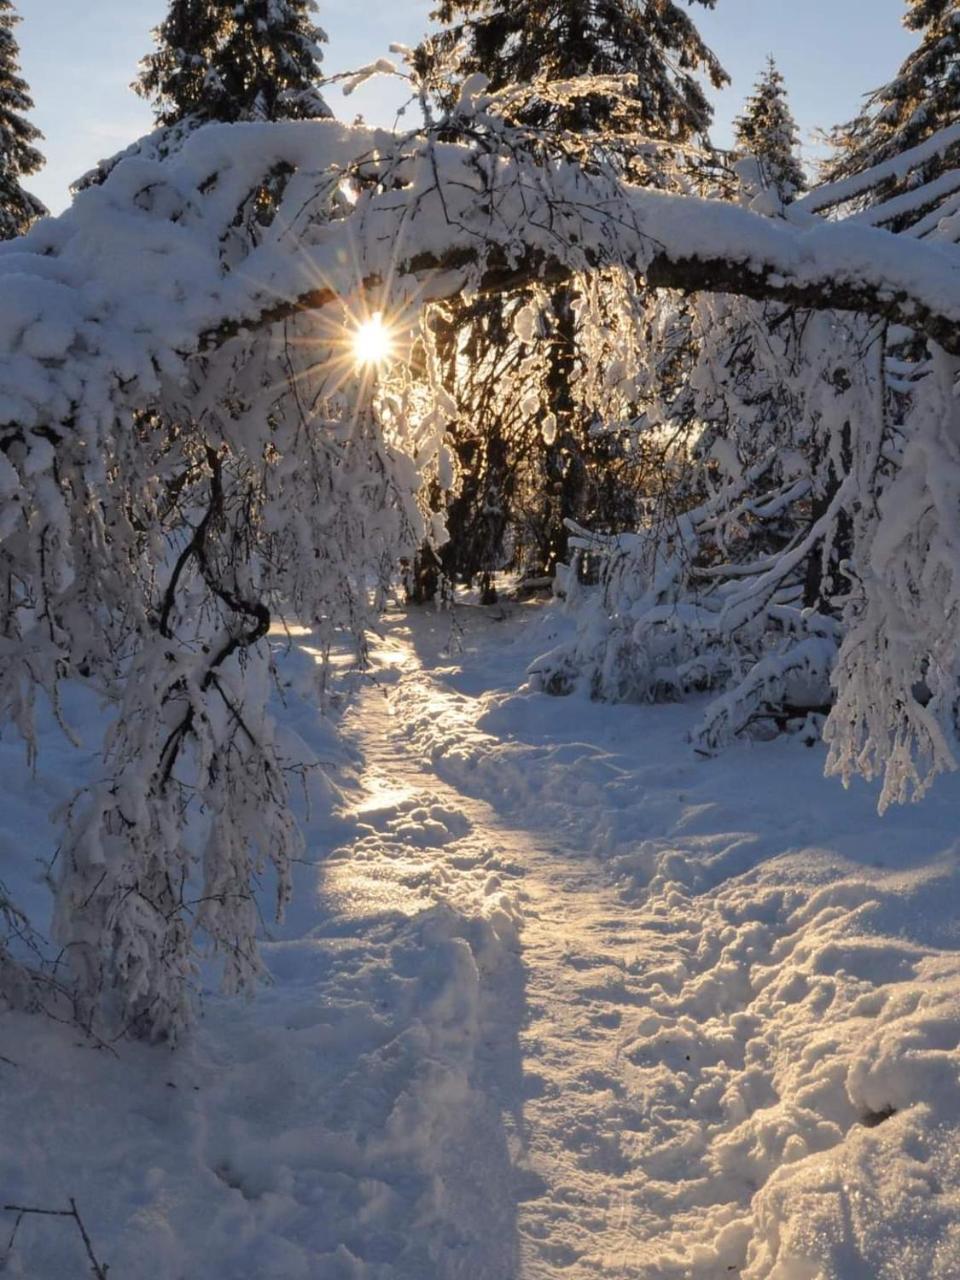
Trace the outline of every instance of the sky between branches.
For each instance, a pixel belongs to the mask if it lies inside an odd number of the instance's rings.
[[[165,14],[168,0],[97,0],[82,6],[75,0],[18,0],[23,68],[37,105],[32,119],[44,131],[47,166],[28,186],[56,213],[68,202],[67,185],[102,157],[115,152],[151,128],[151,109],[128,89],[140,57],[151,48],[150,30]],[[720,0],[715,11],[696,14],[701,30],[733,77],[732,88],[717,96],[716,142],[722,146],[730,142],[730,123],[751,88],[767,54],[773,52],[785,76],[808,160],[817,153],[814,131],[853,116],[862,94],[890,77],[914,42],[901,28],[902,0]],[[434,0],[320,0],[320,21],[330,36],[325,69],[331,73],[360,66],[386,54],[392,40],[413,44],[425,29]],[[329,90],[330,105],[339,117],[350,120],[360,111],[371,124],[391,124],[406,95],[401,84],[378,78],[346,100],[337,88]]]

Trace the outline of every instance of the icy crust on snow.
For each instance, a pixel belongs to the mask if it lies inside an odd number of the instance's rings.
[[[487,689],[478,699],[477,652],[440,674],[444,695],[427,686],[410,712],[413,749],[431,758],[440,774],[538,832],[558,833],[587,860],[597,858],[619,884],[632,955],[591,955],[571,933],[571,980],[617,1031],[612,1063],[599,1053],[581,1082],[598,1114],[579,1161],[584,1183],[606,1176],[615,1180],[629,1224],[613,1258],[601,1240],[580,1242],[585,1273],[708,1280],[730,1273],[754,1280],[946,1279],[960,1273],[960,876],[953,820],[955,791],[911,814],[877,819],[871,788],[840,794],[821,778],[822,752],[791,741],[735,748],[722,761],[694,762],[680,744],[698,708],[608,708],[510,691],[509,671],[532,652],[528,635],[511,653],[486,654]]]

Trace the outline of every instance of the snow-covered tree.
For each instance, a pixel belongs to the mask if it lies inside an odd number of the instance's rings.
[[[905,28],[920,35],[920,43],[904,62],[895,77],[869,95],[859,116],[831,133],[835,153],[824,166],[823,175],[828,182],[872,170],[912,149],[960,119],[960,0],[906,0]],[[951,148],[936,148],[924,163],[911,168],[908,182],[895,168],[879,182],[869,197],[869,203],[887,202],[898,196],[904,197],[902,208],[891,207],[889,224],[894,231],[913,224],[939,204],[945,194],[957,191],[956,164],[960,143]],[[922,206],[909,197],[911,191],[925,190],[929,202]]]
[[[322,46],[327,37],[312,18],[318,6],[311,0],[171,0],[169,15],[155,31],[156,51],[144,59],[136,91],[154,102],[158,123],[171,126],[187,119],[200,123],[211,121],[314,119],[331,115],[317,86],[321,76]]]
[[[773,191],[781,201],[786,202],[807,188],[806,176],[796,153],[799,140],[798,130],[789,106],[784,80],[776,65],[774,58],[770,56],[765,70],[734,125],[737,149],[742,155],[755,158],[760,166],[760,174],[765,186]]]
[[[308,763],[285,750],[265,711],[271,671],[270,622],[283,615],[321,628],[321,648],[338,629],[359,630],[377,607],[377,589],[424,532],[417,496],[424,479],[447,472],[442,435],[457,414],[429,327],[432,302],[530,289],[532,302],[515,323],[535,368],[544,369],[537,309],[552,289],[568,282],[576,291],[593,388],[605,417],[631,397],[642,374],[633,317],[649,290],[715,291],[827,312],[850,310],[919,329],[945,350],[939,394],[925,408],[933,432],[953,431],[948,394],[960,352],[960,271],[954,248],[808,217],[795,224],[734,206],[625,183],[616,168],[567,157],[551,138],[512,123],[497,94],[464,92],[452,116],[403,136],[330,123],[212,125],[190,132],[162,154],[143,150],[79,196],[69,212],[0,247],[3,298],[18,322],[0,329],[0,714],[32,741],[33,702],[72,678],[90,685],[114,712],[95,786],[70,806],[57,863],[56,931],[87,1017],[99,1009],[153,1034],[176,1034],[188,1020],[190,979],[201,948],[219,954],[229,990],[247,986],[258,974],[253,884],[271,866],[282,905],[297,837],[287,806],[287,779]],[[881,701],[850,666],[838,693],[865,714],[836,745],[839,766],[901,769],[916,758],[921,786],[930,773],[922,742],[895,717],[919,665],[952,661],[949,579],[911,571],[899,583],[917,632],[914,647],[886,646]],[[950,530],[898,519],[891,505],[887,540],[854,545],[851,560],[864,581],[900,559],[900,546],[951,548]],[[402,333],[408,353],[371,380],[353,359],[351,333],[366,310],[377,309]],[[937,718],[938,768],[953,749],[936,672],[913,701]],[[867,495],[878,443],[867,414],[851,436],[854,469]],[[946,485],[937,520],[950,518],[949,454],[928,450],[910,471]],[[752,565],[745,591],[767,590],[763,565]],[[5,998],[15,978],[1,956]],[[271,182],[269,209],[251,215]],[[854,418],[850,400],[830,412]]]
[[[507,544],[515,562],[542,573],[565,559],[568,517],[607,528],[624,527],[633,517],[639,479],[631,433],[622,422],[604,422],[582,394],[590,380],[578,334],[576,294],[559,288],[537,302],[535,328],[543,334],[547,384],[543,397],[528,394],[532,364],[515,332],[514,318],[533,314],[525,297],[486,302],[481,310],[448,308],[446,318],[472,359],[452,366],[457,398],[467,408],[453,443],[461,463],[461,481],[448,509],[450,540],[443,554],[448,567],[461,577],[502,564]],[[657,185],[677,184],[676,170],[690,162],[693,142],[703,142],[711,113],[697,70],[719,86],[726,77],[688,15],[672,3],[640,8],[630,0],[607,0],[601,5],[563,0],[444,0],[433,13],[445,28],[423,45],[421,60],[454,67],[439,95],[451,104],[465,81],[479,74],[501,97],[501,108],[511,122],[552,136],[567,154],[591,155]],[[507,382],[515,394],[503,395]]]
[[[464,45],[461,61],[463,74],[483,73],[493,87],[523,86],[516,114],[540,126],[551,123],[574,132],[603,130],[620,137],[635,135],[682,142],[706,133],[713,113],[697,73],[701,70],[716,88],[727,81],[720,64],[702,40],[691,17],[672,0],[640,6],[632,0],[492,0],[440,0],[433,17],[446,26],[445,42]],[[575,93],[560,98],[546,88],[551,82],[581,81]],[[702,7],[713,8],[716,0],[696,0]],[[588,85],[589,77],[611,79]]]
[[[99,669],[99,685],[119,713],[103,749],[107,782],[78,797],[69,811],[60,859],[55,932],[71,958],[83,1017],[90,1019],[104,1001],[131,1027],[175,1037],[188,1019],[194,959],[201,945],[220,955],[227,989],[242,990],[257,976],[255,884],[265,865],[275,870],[278,911],[289,891],[289,864],[298,839],[287,809],[287,778],[304,763],[282,758],[265,712],[271,664],[266,638],[276,600],[265,566],[289,537],[290,529],[266,514],[280,473],[270,465],[286,430],[306,430],[306,417],[271,411],[269,385],[291,376],[292,364],[262,352],[249,357],[261,371],[234,397],[211,366],[196,360],[177,386],[114,409],[116,430],[124,418],[143,481],[124,518],[109,521],[103,534],[123,559],[137,603],[132,616],[119,602],[121,586],[103,580],[102,642],[134,682],[121,692],[118,667]],[[77,183],[81,201],[92,202],[126,157],[149,166],[176,162],[190,136],[208,123],[328,117],[317,87],[323,34],[311,20],[312,0],[174,0],[136,88],[154,101],[160,128]],[[374,528],[361,540],[347,506],[338,506],[336,528],[317,523],[324,487],[340,479],[364,491],[365,465],[380,475],[386,469],[371,434],[369,405],[359,404],[352,431],[333,439],[323,429],[327,410],[318,403],[310,416],[313,443],[301,478],[307,487],[288,513],[301,529],[314,525],[312,565],[301,564],[289,600],[325,580],[307,615],[331,624],[348,619],[360,631],[368,603],[362,583],[378,581],[383,550]],[[224,271],[235,268],[266,238],[283,200],[291,173],[281,164],[258,185],[223,194],[233,211],[214,252]],[[261,411],[273,437],[253,459],[226,438]],[[17,586],[10,600],[13,619],[26,596]]]
[[[886,396],[883,442],[875,469],[858,476],[858,490],[872,495],[854,514],[853,542],[859,552],[846,610],[847,625],[837,664],[838,706],[825,728],[830,747],[829,770],[846,778],[855,772],[883,778],[883,805],[922,795],[940,771],[955,769],[960,677],[955,648],[956,487],[960,479],[956,456],[958,373],[956,362],[931,334],[900,325],[889,330],[884,367]],[[852,212],[851,220],[952,247],[960,238],[960,176],[960,4],[955,0],[908,0],[903,24],[921,38],[892,81],[870,94],[861,115],[832,134],[835,153],[823,168],[828,181],[816,198],[816,209]]]
[[[34,107],[27,85],[19,73],[19,49],[14,33],[15,24],[21,20],[13,8],[12,0],[0,0],[0,239],[8,239],[23,234],[34,221],[46,213],[45,206],[21,186],[21,179],[35,173],[42,167],[43,157],[33,144],[41,138],[40,131],[24,117]]]

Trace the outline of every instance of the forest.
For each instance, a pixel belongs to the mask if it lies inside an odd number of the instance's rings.
[[[0,718],[6,819],[0,820],[0,1079],[9,1090],[0,1142],[0,1194],[12,1231],[0,1262],[12,1275],[520,1280],[611,1275],[661,1280],[947,1280],[960,1274],[960,963],[956,845],[960,685],[960,2],[905,0],[912,50],[846,122],[827,122],[816,169],[802,162],[788,87],[772,55],[743,99],[731,150],[712,142],[713,96],[729,79],[696,24],[712,0],[438,0],[416,48],[398,44],[348,74],[324,75],[323,7],[306,0],[170,0],[131,88],[152,107],[155,130],[76,178],[68,210],[52,218],[28,188],[44,163],[11,0],[0,0]],[[334,116],[357,87],[382,75],[402,81],[410,105],[392,130]]]

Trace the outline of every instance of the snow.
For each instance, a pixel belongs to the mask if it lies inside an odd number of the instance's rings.
[[[61,1208],[74,1195],[100,1261],[137,1280],[315,1280],[591,1280],[602,1275],[650,1280],[952,1280],[960,1271],[960,883],[955,819],[960,782],[948,777],[920,806],[876,816],[877,788],[823,779],[824,748],[794,736],[763,744],[740,742],[718,759],[697,759],[687,744],[703,705],[615,706],[543,696],[522,683],[528,664],[572,625],[554,606],[391,614],[372,650],[374,679],[359,682],[338,658],[339,732],[315,707],[307,678],[316,640],[300,632],[281,661],[280,733],[328,763],[302,816],[307,839],[290,914],[263,942],[272,983],[245,1005],[207,991],[201,1024],[177,1051],[122,1040],[100,1048],[69,1025],[9,1012],[0,1019],[0,1180],[4,1202]],[[47,897],[40,870],[56,839],[46,816],[95,765],[91,751],[69,747],[46,725],[37,777],[27,775],[18,744],[1,739],[5,878],[41,926]],[[28,1217],[21,1224],[5,1272],[40,1280],[82,1273],[80,1236],[69,1221]],[[99,713],[89,696],[67,689],[68,714],[95,746]]]

